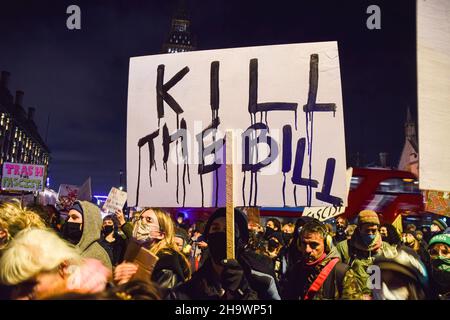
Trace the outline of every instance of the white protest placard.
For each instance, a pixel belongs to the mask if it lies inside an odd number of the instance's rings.
[[[89,177],[78,189],[78,193],[77,200],[84,201],[91,201],[92,199],[92,193],[91,182],[91,178]]]
[[[125,204],[125,203],[127,199],[127,193],[118,189],[114,187],[112,187],[110,191],[107,199],[104,204],[103,209],[111,213],[113,213],[117,210],[121,210]]]
[[[70,208],[77,199],[78,197],[79,187],[75,185],[63,184],[61,184],[59,188],[58,195],[58,203],[61,208],[62,209],[68,211]]]
[[[417,69],[418,91],[418,118],[419,130],[418,134],[420,151],[419,156],[420,173],[419,188],[425,190],[450,191],[450,115],[449,111],[450,89],[450,0],[417,0]]]
[[[306,216],[314,218],[319,220],[320,221],[325,221],[329,219],[333,218],[345,212],[346,207],[307,207],[303,210],[302,216]]]
[[[44,187],[44,178],[46,174],[46,167],[43,165],[26,164],[18,163],[14,163],[4,162],[2,169],[2,182],[1,186],[2,190],[6,190],[27,191],[31,192],[38,191],[42,191]]]
[[[346,167],[343,110],[338,50],[336,42],[323,42],[204,51],[136,57],[130,59],[128,103],[127,146],[127,188],[129,205],[161,207],[213,207],[225,205],[225,185],[224,138],[226,130],[232,130],[235,138],[233,163],[236,167],[234,180],[234,197],[236,206],[298,207],[303,206],[346,206]]]
[[[323,222],[329,219],[334,218],[344,213],[347,207],[342,206],[336,207],[330,206],[332,207],[306,207],[303,211],[302,216],[306,216],[311,217]],[[351,167],[347,169],[346,175],[347,191],[347,197],[350,190],[351,179],[353,172],[353,168]]]

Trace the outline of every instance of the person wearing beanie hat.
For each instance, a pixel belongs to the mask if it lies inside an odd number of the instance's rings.
[[[440,234],[434,236],[429,243],[428,252],[430,256],[430,268],[431,284],[433,292],[435,298],[443,300],[450,300],[450,234]]]
[[[378,215],[375,211],[371,210],[362,210],[358,215],[358,225],[360,226],[364,224],[368,224],[379,225],[380,223],[380,221]]]
[[[279,297],[274,279],[269,275],[254,270],[242,259],[249,237],[247,218],[241,210],[237,209],[234,210],[235,229],[235,259],[226,259],[226,208],[219,208],[208,218],[203,235],[208,244],[208,255],[205,261],[191,279],[171,290],[168,297],[177,300],[244,300],[267,299]]]
[[[174,242],[178,248],[181,253],[182,253],[188,258],[190,254],[191,250],[191,246],[189,243],[189,238],[188,234],[186,230],[180,227],[175,227],[175,231]]]
[[[443,219],[435,219],[434,221],[433,219],[430,229],[432,234],[435,235],[442,233],[444,233],[444,232],[448,227],[446,223]]]
[[[353,271],[359,285],[357,288],[345,285],[343,294],[346,299],[370,299],[372,295],[371,289],[367,286],[369,275],[367,272],[368,267],[372,265],[375,258],[382,256],[389,258],[395,256],[397,252],[396,246],[391,245],[383,241],[379,231],[380,221],[376,212],[371,210],[362,210],[358,216],[358,225],[354,233],[350,239],[341,242],[337,244],[336,248],[340,255],[342,261],[350,266]]]

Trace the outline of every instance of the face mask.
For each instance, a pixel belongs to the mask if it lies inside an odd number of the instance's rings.
[[[266,239],[270,238],[270,236],[274,233],[274,229],[270,227],[266,227],[266,232],[265,230],[264,238]]]
[[[66,222],[63,227],[62,234],[63,238],[67,240],[73,244],[78,244],[81,238],[82,234],[81,225],[83,224],[71,222]]]
[[[345,235],[345,227],[341,226],[337,226],[336,233],[337,235],[341,236]]]
[[[436,230],[434,231],[430,231],[431,236],[432,235],[436,235],[441,232],[440,230]]]
[[[293,238],[293,234],[291,233],[283,233],[283,239],[286,245],[287,244],[288,244],[291,239]]]
[[[103,227],[103,233],[104,235],[108,235],[114,231],[114,226],[108,225],[107,225]]]
[[[445,258],[440,256],[437,258],[432,260],[432,265],[434,270],[435,269],[439,271],[444,272],[450,273],[450,258]]]
[[[365,245],[369,245],[375,240],[376,236],[375,234],[371,235],[367,234],[361,234],[361,238]]]
[[[435,283],[443,287],[449,287],[450,285],[450,258],[439,257],[431,261],[432,265],[432,269],[431,271],[432,277]]]
[[[210,248],[209,253],[210,253],[212,258],[215,263],[219,264],[222,260],[226,259],[226,233],[224,232],[216,232],[208,235],[208,241],[207,239],[209,250]]]
[[[143,220],[138,220],[135,225],[133,231],[133,238],[139,242],[142,243],[148,242],[152,242],[154,239],[154,237],[152,237],[152,233],[158,232],[159,230],[158,226],[151,224],[143,222]]]

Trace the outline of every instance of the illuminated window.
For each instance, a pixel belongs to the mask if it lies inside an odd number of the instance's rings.
[[[351,179],[350,190],[354,190],[355,189],[360,185],[363,180],[363,177],[357,176],[353,176]]]
[[[377,190],[377,193],[420,193],[420,190],[418,188],[417,184],[415,183],[415,179],[414,179],[413,179],[391,178],[393,179],[388,179],[381,182]]]

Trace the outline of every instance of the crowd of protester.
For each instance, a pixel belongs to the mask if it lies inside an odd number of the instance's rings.
[[[334,225],[306,217],[300,217],[293,223],[282,224],[277,218],[266,219],[264,226],[254,221],[249,222],[245,213],[239,209],[234,210],[235,232],[235,259],[226,259],[226,212],[224,208],[217,209],[206,221],[196,221],[192,224],[180,214],[174,220],[165,210],[150,208],[135,213],[131,219],[126,219],[122,209],[103,217],[98,206],[86,201],[76,201],[63,219],[61,213],[52,206],[23,207],[19,201],[0,203],[0,299],[39,299],[50,300],[73,299],[120,300],[198,299],[237,300],[307,300],[316,299],[401,300],[450,299],[450,232],[444,219],[434,220],[430,229],[419,230],[412,224],[401,231],[390,224],[382,224],[377,213],[370,210],[361,211],[353,224],[340,215],[336,219]],[[155,259],[150,266],[130,258],[131,248],[137,248]]]

